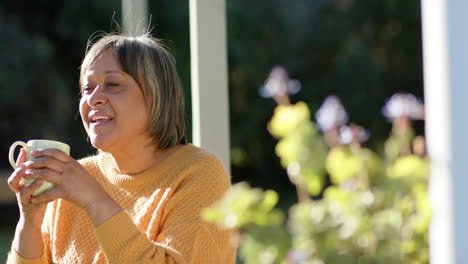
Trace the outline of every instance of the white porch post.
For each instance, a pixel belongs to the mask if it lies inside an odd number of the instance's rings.
[[[147,28],[149,27],[148,22],[148,0],[122,0],[122,11],[123,29],[126,34],[134,35],[138,35],[146,32]]]
[[[191,58],[192,99],[193,137],[193,144],[203,147],[217,155],[222,161],[229,172],[230,170],[230,153],[228,91],[227,66],[226,20],[225,9],[225,0],[190,0],[190,24]]]
[[[431,158],[430,195],[433,214],[430,232],[430,262],[434,264],[444,264],[467,263],[468,259],[468,113],[468,35],[466,29],[468,25],[468,2],[453,0],[421,0],[422,10],[425,97],[426,113],[426,130],[429,154]]]

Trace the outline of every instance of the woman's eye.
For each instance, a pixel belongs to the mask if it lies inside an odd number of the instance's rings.
[[[114,87],[119,86],[119,84],[114,82],[109,82],[111,83],[107,83],[106,86]]]
[[[88,94],[93,93],[91,92],[95,89],[92,87],[84,87],[82,91],[84,94]]]

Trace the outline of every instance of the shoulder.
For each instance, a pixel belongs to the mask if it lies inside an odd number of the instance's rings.
[[[206,190],[211,193],[217,193],[215,192],[223,193],[230,187],[231,183],[230,177],[220,159],[212,153],[204,149],[192,145],[188,145],[181,149],[184,153],[179,153],[179,156],[177,160],[178,164],[177,166],[180,171],[179,176],[179,188],[183,187],[196,189],[202,192],[201,190]]]
[[[193,165],[196,165],[210,169],[224,170],[225,172],[225,168],[220,159],[214,154],[205,149],[191,145],[192,146],[187,146],[191,148],[191,154],[189,159]]]
[[[164,217],[172,213],[176,208],[183,211],[183,218],[191,218],[199,220],[201,210],[219,200],[230,189],[231,185],[230,177],[223,164],[218,157],[209,151],[190,145],[188,145],[178,151],[184,151],[175,154],[177,157],[177,163],[171,163],[171,174],[164,177],[170,181],[170,192],[165,209]]]
[[[184,156],[185,169],[194,174],[201,174],[208,178],[220,178],[220,180],[225,179],[229,180],[230,178],[225,167],[219,158],[214,154],[209,151],[202,148],[191,145],[188,145],[185,157]],[[197,176],[198,180],[201,179]]]

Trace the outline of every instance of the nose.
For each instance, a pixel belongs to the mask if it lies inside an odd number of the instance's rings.
[[[107,98],[103,92],[101,90],[100,86],[97,86],[93,91],[88,97],[87,99],[87,103],[90,107],[94,108],[106,103],[107,102]]]

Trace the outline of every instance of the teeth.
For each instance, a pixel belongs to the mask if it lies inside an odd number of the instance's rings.
[[[109,120],[111,119],[107,117],[97,116],[99,117],[95,117],[91,120],[93,121],[104,120]]]

